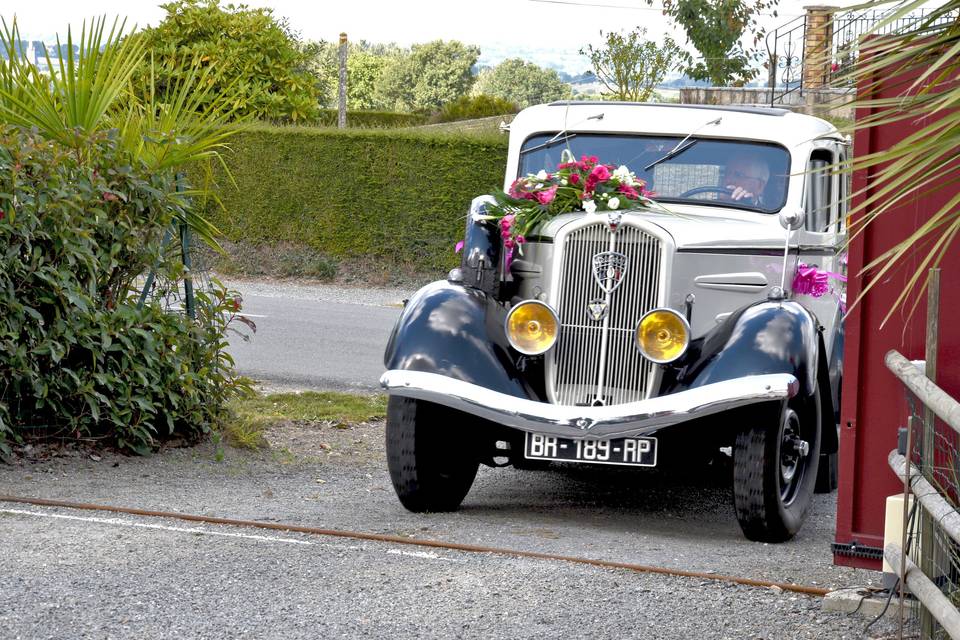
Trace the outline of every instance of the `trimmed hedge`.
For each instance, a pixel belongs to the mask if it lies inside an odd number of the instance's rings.
[[[238,190],[219,168],[215,169],[219,197],[226,210],[210,205],[206,215],[230,241],[264,245],[293,243],[310,247],[338,261],[347,260],[382,271],[398,268],[421,273],[445,271],[459,262],[452,247],[463,234],[465,214],[472,198],[502,186],[507,146],[506,138],[451,137],[396,131],[366,131],[288,127],[257,127],[237,135],[231,142],[232,153],[223,154]]]
[[[347,111],[347,126],[353,128],[394,128],[418,126],[427,122],[428,118],[425,114],[368,111]],[[337,109],[321,109],[316,120],[316,125],[333,127],[337,126],[338,114]]]

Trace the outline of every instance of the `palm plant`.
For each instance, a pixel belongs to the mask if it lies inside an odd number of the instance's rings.
[[[862,232],[868,225],[905,202],[926,197],[960,182],[957,171],[960,143],[960,0],[947,0],[890,37],[874,37],[852,45],[860,48],[860,60],[847,77],[859,86],[859,96],[852,105],[869,110],[871,114],[857,121],[852,131],[904,121],[921,123],[919,130],[887,149],[853,157],[841,170],[846,172],[863,171],[867,176],[866,186],[854,195],[865,196],[851,212],[855,221],[850,227],[851,239]],[[919,249],[925,252],[884,322],[913,295],[914,299],[910,314],[924,297],[913,291],[919,283],[921,293],[928,285],[929,269],[940,264],[960,230],[960,196],[959,192],[937,210],[916,231],[863,267],[871,276],[855,304],[889,273],[905,264],[907,254]],[[926,0],[899,0],[884,20],[873,27],[872,33],[878,33],[925,5]],[[900,89],[897,98],[877,97],[874,91],[881,86]],[[853,9],[893,3],[897,0],[862,5]]]
[[[44,138],[55,141],[83,156],[88,137],[94,133],[114,130],[123,149],[150,172],[174,172],[189,165],[202,166],[201,161],[218,160],[228,138],[241,129],[236,123],[234,102],[231,91],[220,91],[212,95],[216,71],[194,64],[182,81],[157,94],[152,74],[145,79],[136,78],[136,71],[143,66],[147,54],[142,39],[135,34],[124,34],[125,22],[115,21],[108,32],[104,17],[83,24],[76,54],[72,33],[68,29],[66,47],[58,39],[55,58],[47,57],[48,72],[43,72],[16,52],[20,37],[15,19],[9,26],[0,18],[0,45],[7,51],[6,64],[0,64],[0,122],[35,130]],[[191,207],[183,206],[177,217],[215,248],[217,230]],[[204,190],[195,190],[184,195],[205,194]]]

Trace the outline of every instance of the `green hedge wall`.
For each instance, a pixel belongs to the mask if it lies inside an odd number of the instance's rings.
[[[417,126],[427,122],[429,116],[422,114],[370,111],[347,111],[347,126],[353,128],[389,128]],[[334,109],[321,109],[315,123],[319,126],[336,126],[338,118],[338,111]]]
[[[233,138],[224,159],[239,189],[217,168],[218,195],[226,210],[211,205],[206,214],[230,241],[259,245],[287,243],[306,245],[339,261],[346,259],[384,269],[399,267],[424,273],[445,270],[458,263],[452,247],[462,237],[465,214],[472,198],[502,186],[506,158],[507,138],[450,137],[395,131],[365,131],[286,127],[256,127]]]

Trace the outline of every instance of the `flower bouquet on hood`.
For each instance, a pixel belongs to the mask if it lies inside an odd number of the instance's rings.
[[[494,219],[499,219],[499,225],[505,248],[509,252],[525,243],[528,233],[540,223],[561,214],[582,211],[592,214],[598,212],[653,207],[654,203],[650,198],[653,194],[645,189],[645,182],[637,177],[625,166],[616,166],[599,163],[597,156],[583,156],[576,162],[572,155],[565,151],[556,171],[551,173],[542,170],[536,174],[529,174],[514,181],[506,193],[500,191],[494,193],[495,204],[487,205],[486,212]]]

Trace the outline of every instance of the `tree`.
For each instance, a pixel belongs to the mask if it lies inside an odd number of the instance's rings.
[[[284,20],[275,20],[270,9],[250,9],[243,5],[220,5],[220,0],[177,0],[161,6],[168,14],[157,27],[144,30],[141,35],[149,52],[140,70],[140,77],[155,75],[156,85],[161,89],[179,83],[194,60],[217,71],[217,79],[214,96],[227,91],[233,98],[239,115],[247,115],[266,120],[299,122],[316,117],[318,91],[313,77],[307,70],[309,56]]]
[[[479,74],[473,89],[474,95],[487,95],[501,98],[517,104],[522,108],[532,105],[558,100],[570,96],[570,86],[563,82],[555,70],[542,68],[533,63],[514,58],[505,60],[494,68],[485,70]]]
[[[381,98],[395,110],[436,111],[446,103],[455,100],[469,91],[473,83],[472,67],[476,64],[480,51],[477,47],[465,45],[457,41],[436,41],[412,46],[409,55],[396,58],[384,69],[378,89]]]
[[[352,110],[382,110],[391,108],[379,93],[378,88],[384,71],[393,59],[408,53],[393,44],[373,44],[362,40],[356,43],[352,42],[348,43],[347,74],[347,107]],[[319,94],[319,101],[322,106],[335,109],[337,101],[339,66],[339,44],[321,41],[310,43],[306,46],[310,59],[309,70],[316,78]]]
[[[688,40],[701,55],[696,61],[688,52],[683,54],[686,64],[683,70],[686,75],[696,80],[709,80],[716,86],[736,85],[741,86],[755,77],[759,69],[752,64],[758,58],[756,48],[765,33],[757,21],[757,16],[763,11],[773,8],[778,0],[662,0],[663,13],[683,28]],[[741,42],[745,35],[752,36],[752,50],[744,48]],[[654,0],[646,0],[650,6]]]
[[[596,48],[589,44],[579,52],[589,58],[597,77],[612,95],[614,99],[629,101],[648,101],[654,92],[654,88],[664,79],[667,72],[675,68],[679,62],[682,52],[672,39],[666,37],[662,46],[645,39],[646,29],[638,27],[626,35],[618,32],[607,32],[604,44]]]

